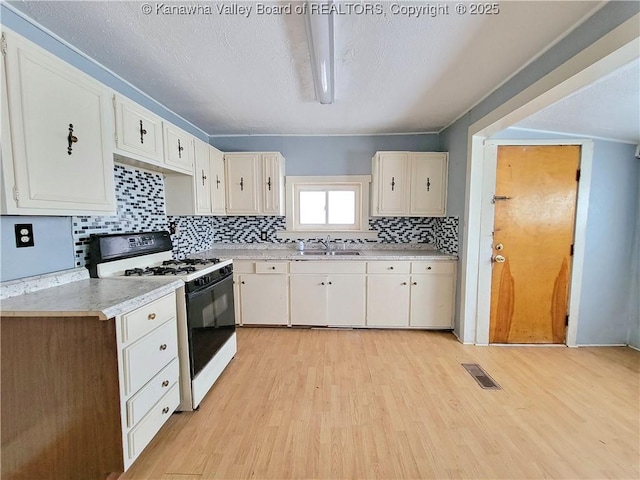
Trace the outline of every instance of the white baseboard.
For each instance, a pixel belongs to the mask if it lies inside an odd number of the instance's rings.
[[[640,351],[640,348],[633,345],[628,344],[627,346],[632,349],[637,350],[635,351]]]
[[[617,344],[578,344],[577,347],[625,347],[629,345],[623,343],[619,343]]]

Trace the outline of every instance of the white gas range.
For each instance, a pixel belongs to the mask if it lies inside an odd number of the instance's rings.
[[[147,232],[143,233],[96,235],[91,237],[89,269],[91,276],[99,278],[125,278],[134,281],[138,278],[162,279],[167,276],[185,281],[185,288],[178,290],[177,301],[178,338],[179,346],[181,400],[179,410],[195,410],[223,371],[237,352],[233,291],[233,268],[231,260],[221,261],[217,259],[192,259],[174,260],[172,254],[172,242],[168,232]]]

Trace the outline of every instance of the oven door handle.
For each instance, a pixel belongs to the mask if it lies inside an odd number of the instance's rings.
[[[233,274],[230,274],[217,280],[216,282],[208,284],[190,292],[186,293],[186,297],[189,299],[196,298],[201,295],[208,292],[213,288],[218,287],[226,281],[232,281]]]

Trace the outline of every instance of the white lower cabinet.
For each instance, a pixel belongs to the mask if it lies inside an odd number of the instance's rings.
[[[291,325],[332,326],[365,326],[365,267],[364,262],[356,262],[306,261],[293,263],[290,268]]]
[[[289,325],[289,310],[288,279],[286,274],[288,269],[287,262],[251,261],[235,261],[234,266],[234,300],[236,316],[236,323],[244,325]]]
[[[374,274],[367,277],[367,317],[366,322],[367,326],[378,327],[405,327],[409,326],[409,275],[387,274]]]
[[[453,328],[453,310],[455,290],[455,261],[401,261],[397,262],[368,262],[367,305],[367,326],[380,327],[405,327],[444,329]]]
[[[118,362],[120,387],[121,417],[124,469],[128,469],[174,411],[180,403],[179,378],[179,368],[177,352],[177,330],[176,293],[171,293],[116,319],[116,334],[118,342]]]
[[[456,261],[447,260],[427,261],[306,261],[234,261],[234,292],[236,312],[236,323],[244,325],[272,325],[444,329],[453,328]]]

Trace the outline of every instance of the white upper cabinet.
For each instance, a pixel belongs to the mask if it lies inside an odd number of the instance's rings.
[[[75,215],[116,212],[113,173],[113,137],[108,133],[113,122],[110,106],[110,92],[99,83],[18,35],[5,31],[2,39],[6,40],[5,69],[2,81],[2,107],[3,139],[7,134],[12,141],[2,141],[2,168],[3,178],[2,213],[9,214],[60,215],[65,214]]]
[[[193,169],[193,143],[194,137],[180,129],[166,122],[164,124],[164,145],[165,163],[169,166],[173,167],[178,170],[182,170],[184,173],[191,174]]]
[[[119,96],[114,96],[116,134],[115,138],[117,149],[142,161],[151,160],[160,164],[164,161],[163,156],[163,142],[162,119],[140,106],[129,100]]]
[[[227,214],[232,215],[284,215],[284,159],[279,152],[249,152],[247,153],[225,153],[225,159]]]
[[[211,213],[215,215],[226,215],[226,205],[224,165],[224,153],[214,147],[210,146],[209,148],[210,170],[210,183],[211,209]]]
[[[377,152],[373,158],[372,211],[372,216],[444,216],[446,211],[447,173],[448,165],[448,154],[441,152]]]
[[[224,190],[224,176],[223,153],[199,139],[194,139],[194,170],[192,176],[179,173],[173,173],[165,172],[165,196],[166,214],[171,215],[225,215]]]

